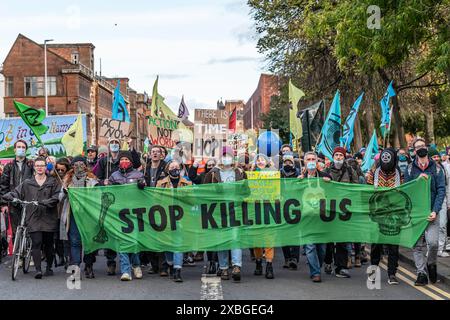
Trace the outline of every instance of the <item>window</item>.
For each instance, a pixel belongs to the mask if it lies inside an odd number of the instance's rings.
[[[8,97],[14,96],[13,87],[13,77],[6,77],[5,80],[5,96]]]
[[[79,62],[79,53],[77,52],[72,52],[71,57],[72,63],[74,64],[78,64]]]
[[[24,91],[25,96],[45,96],[45,84],[44,77],[25,77],[24,82]],[[48,96],[56,96],[56,77],[52,76],[47,77],[48,85]]]

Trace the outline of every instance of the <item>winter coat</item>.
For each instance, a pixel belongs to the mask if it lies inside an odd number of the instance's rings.
[[[205,172],[203,172],[199,174],[197,172],[198,168],[193,166],[191,166],[188,171],[188,176],[191,181],[195,184],[203,184],[207,173]]]
[[[139,180],[144,178],[144,177],[143,173],[135,169],[129,169],[127,172],[123,173],[119,170],[114,172],[111,176],[109,180],[110,184],[115,185],[121,185],[126,184],[137,183],[138,181]]]
[[[104,157],[98,160],[98,167],[96,171],[98,180],[102,180],[109,179],[112,175],[112,174],[118,170],[119,170],[119,160],[121,159],[117,158],[116,160],[113,160],[111,156],[107,157]]]
[[[156,187],[161,188],[173,188],[170,177],[168,175],[167,177],[163,179],[158,181]],[[180,177],[177,188],[192,185],[192,182],[189,181],[182,177]]]
[[[156,182],[157,182],[166,176],[166,174],[164,170],[167,164],[165,161],[161,161],[157,169],[156,176]],[[145,179],[146,183],[147,186],[151,186],[151,163],[150,159],[147,163],[145,175]]]
[[[204,181],[205,184],[214,183],[222,183],[220,172],[220,168],[215,167],[207,174],[206,175]],[[246,172],[239,168],[234,168],[235,174],[235,181],[239,181],[247,179]]]
[[[359,183],[359,179],[358,176],[354,170],[345,162],[344,162],[343,166],[339,169],[335,168],[334,164],[329,168],[327,168],[325,172],[330,175],[332,180],[337,182],[348,183]]]
[[[26,214],[25,223],[27,226],[29,232],[58,232],[58,217],[57,206],[59,199],[60,187],[56,179],[48,175],[45,182],[41,187],[39,185],[34,177],[26,180],[13,191],[8,194],[9,197],[18,198],[24,201],[38,201],[39,205],[37,206],[31,204],[26,206]]]
[[[443,169],[439,166],[431,159],[429,159],[429,164],[427,168],[423,171],[417,164],[418,158],[415,161],[409,164],[404,174],[404,178],[405,182],[411,181],[417,178],[420,174],[424,173],[431,177],[431,210],[437,214],[440,212],[445,196],[446,189],[445,186],[445,178]]]

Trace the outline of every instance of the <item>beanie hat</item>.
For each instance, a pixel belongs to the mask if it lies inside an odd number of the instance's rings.
[[[345,156],[347,153],[346,149],[343,147],[342,147],[339,146],[335,148],[333,152],[333,158],[335,154],[336,153],[338,152],[341,153]]]
[[[123,151],[119,153],[119,157],[118,158],[120,162],[120,159],[124,157],[129,159],[130,162],[133,162],[133,160],[131,152],[127,151]]]
[[[439,157],[439,153],[436,148],[430,147],[428,151],[429,157],[432,157],[438,155]]]

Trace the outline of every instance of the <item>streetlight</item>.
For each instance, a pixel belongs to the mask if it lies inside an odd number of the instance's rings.
[[[44,81],[45,81],[45,103],[45,108],[46,116],[48,116],[48,90],[47,71],[47,43],[55,40],[51,39],[49,39],[44,41],[44,53],[45,77]]]

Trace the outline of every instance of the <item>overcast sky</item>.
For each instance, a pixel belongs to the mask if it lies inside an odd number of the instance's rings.
[[[17,35],[21,33],[35,41],[42,44],[45,39],[54,39],[56,43],[92,42],[95,46],[95,69],[99,71],[99,59],[102,58],[102,74],[111,77],[117,76],[130,78],[130,86],[140,92],[146,91],[151,95],[152,87],[157,74],[160,75],[159,92],[173,109],[177,110],[183,93],[189,109],[200,108],[215,108],[218,99],[248,99],[256,88],[260,73],[265,71],[262,57],[257,51],[253,23],[245,0],[141,0],[119,1],[115,0],[65,1],[12,1],[0,0],[0,64],[4,60]]]

